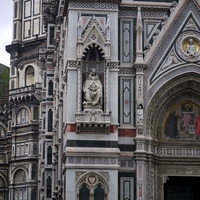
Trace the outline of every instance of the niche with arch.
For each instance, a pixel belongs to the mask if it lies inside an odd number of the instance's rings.
[[[33,66],[30,65],[26,68],[25,73],[25,86],[29,86],[35,84],[34,75],[34,70]]]
[[[22,108],[17,112],[16,119],[16,123],[19,124],[25,124],[29,122],[29,113],[27,109],[26,108]]]
[[[83,104],[83,109],[92,108],[98,108],[103,110],[104,112],[104,105],[103,107],[104,101],[103,99],[104,95],[104,66],[105,64],[104,53],[105,52],[101,51],[101,47],[94,44],[91,44],[84,52],[82,62],[82,74],[83,96],[82,94],[83,99],[82,100]]]

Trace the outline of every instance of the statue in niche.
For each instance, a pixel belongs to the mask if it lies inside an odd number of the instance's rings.
[[[90,72],[87,79],[86,80],[83,85],[83,89],[84,99],[83,104],[84,108],[88,108],[92,107],[92,108],[96,107],[98,108],[102,108],[102,98],[103,100],[102,91],[102,84],[100,80],[98,75],[97,75],[95,67],[90,70]]]
[[[140,104],[137,109],[137,122],[138,124],[142,124],[143,122],[143,108],[142,104]]]
[[[190,56],[195,56],[196,52],[196,47],[194,43],[194,41],[191,37],[191,39],[189,39],[186,49],[186,53]]]

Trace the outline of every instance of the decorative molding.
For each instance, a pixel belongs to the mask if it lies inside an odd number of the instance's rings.
[[[109,133],[110,125],[110,113],[106,114],[105,115],[101,109],[84,109],[84,111],[80,113],[77,112],[76,115],[76,133],[85,132],[92,133],[90,132],[97,133]]]
[[[179,156],[184,157],[199,157],[200,153],[200,148],[196,148],[184,147],[183,148],[179,147],[173,147],[175,148],[168,146],[170,147],[158,147],[157,150],[157,154],[159,155],[166,156],[170,156],[170,157],[174,156],[174,157],[176,156],[181,157]],[[186,146],[185,144],[184,146]]]
[[[78,156],[74,157],[70,156],[71,157],[67,157],[66,164],[84,165],[89,165],[87,164],[94,165],[116,165],[118,164],[118,160],[117,158],[101,157],[93,157],[89,156],[91,157]]]
[[[109,65],[109,69],[112,69],[110,70],[114,69],[118,69],[118,62],[110,62]]]
[[[74,60],[68,60],[67,63],[67,69],[76,69],[77,67],[77,62]]]
[[[144,10],[140,13],[142,13],[142,18],[148,18],[148,19],[150,18],[159,19],[166,15],[167,11],[144,11]],[[119,17],[131,16],[132,17],[137,18],[137,10],[120,10],[119,13]]]
[[[94,10],[113,10],[117,11],[118,9],[118,4],[116,3],[107,3],[91,2],[78,2],[72,1],[74,2],[69,2],[69,9],[85,9],[89,10],[87,9]]]
[[[126,74],[130,75],[128,74],[132,75],[135,75],[136,70],[134,69],[136,68],[130,67],[132,68],[124,67],[119,67],[119,74],[124,74],[122,75]]]
[[[123,168],[135,170],[136,169],[135,165],[135,161],[133,160],[119,160],[119,164],[120,168]]]

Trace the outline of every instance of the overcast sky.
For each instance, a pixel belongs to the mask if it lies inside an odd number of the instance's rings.
[[[10,54],[7,53],[5,49],[5,46],[11,44],[12,40],[12,30],[13,6],[13,0],[0,0],[0,37],[0,63],[1,63],[9,67],[10,67]]]

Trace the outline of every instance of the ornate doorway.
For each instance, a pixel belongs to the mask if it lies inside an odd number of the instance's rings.
[[[164,200],[199,200],[200,198],[200,192],[199,187],[200,177],[192,177],[174,176],[169,176],[167,182],[165,183],[164,190],[165,197]]]

